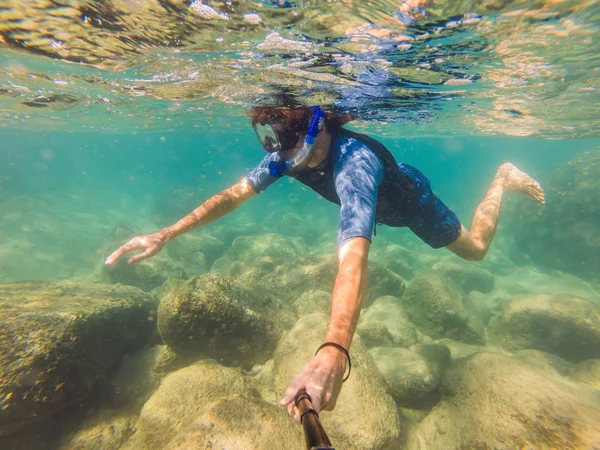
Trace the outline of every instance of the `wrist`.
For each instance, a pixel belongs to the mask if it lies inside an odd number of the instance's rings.
[[[332,329],[330,328],[326,334],[323,342],[332,342],[342,346],[346,349],[349,350],[352,339],[352,337],[348,331]]]
[[[315,351],[315,356],[321,352],[330,352],[329,354],[333,356],[341,364],[339,369],[343,372],[346,367],[347,362],[348,371],[347,375],[342,379],[342,383],[346,381],[350,375],[351,369],[351,361],[350,356],[348,350],[344,347],[334,342],[326,341]]]
[[[158,233],[162,240],[164,244],[168,243],[170,241],[175,237],[175,232],[170,228],[172,227],[168,227],[163,229]]]

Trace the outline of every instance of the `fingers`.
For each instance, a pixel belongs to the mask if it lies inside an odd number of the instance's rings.
[[[294,400],[299,390],[305,389],[307,376],[305,370],[302,370],[294,379],[290,385],[285,392],[282,398],[279,403],[281,407],[292,403]]]
[[[130,258],[128,261],[129,264],[134,264],[142,260],[154,255],[156,253],[156,249],[152,248],[148,248],[143,252]]]
[[[105,264],[110,265],[116,262],[121,256],[134,250],[142,248],[140,243],[136,241],[132,240],[130,242],[122,246],[113,253],[106,259]]]
[[[314,409],[318,412],[321,410],[323,387],[314,385],[313,383],[309,383],[306,389],[307,392],[310,396],[312,400],[312,404]]]
[[[295,405],[293,401],[292,403],[288,404],[287,410],[289,415],[292,416],[297,424],[300,424],[300,413],[298,409]]]

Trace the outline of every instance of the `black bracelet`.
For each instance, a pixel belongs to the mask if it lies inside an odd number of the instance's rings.
[[[344,347],[336,343],[332,342],[325,342],[319,347],[315,353],[315,355],[323,348],[327,346],[332,346],[336,348],[342,352],[346,357],[348,362],[348,370],[349,368],[347,375],[343,378],[342,382],[344,383],[349,378],[351,370],[351,361],[349,353]]]

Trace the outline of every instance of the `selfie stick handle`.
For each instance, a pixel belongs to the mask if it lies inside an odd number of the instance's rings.
[[[296,406],[299,410],[301,423],[303,425],[307,449],[310,450],[335,450],[321,424],[319,418],[317,411],[312,407],[312,400],[308,393],[304,390],[300,390],[296,395],[295,402]]]

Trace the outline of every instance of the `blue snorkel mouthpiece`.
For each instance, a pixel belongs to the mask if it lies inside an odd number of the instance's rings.
[[[268,166],[270,175],[274,177],[280,177],[284,175],[286,171],[290,170],[304,162],[307,158],[314,145],[317,136],[323,125],[325,115],[323,110],[318,106],[312,106],[313,114],[303,146],[295,157],[288,160],[271,161]]]

